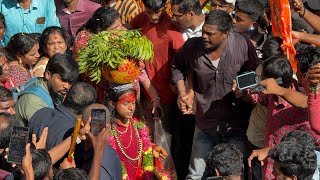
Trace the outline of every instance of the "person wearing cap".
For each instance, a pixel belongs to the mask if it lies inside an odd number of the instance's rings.
[[[235,7],[236,1],[237,0],[211,0],[211,10],[222,10],[230,14],[230,16],[233,12]]]

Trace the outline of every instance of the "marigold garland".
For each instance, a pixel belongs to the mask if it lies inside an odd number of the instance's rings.
[[[142,161],[143,173],[144,179],[151,180],[154,169],[154,161],[153,163],[154,157],[152,151],[151,141],[150,138],[147,127],[146,126],[143,122],[135,122],[134,121],[133,126],[138,129],[139,134],[142,141],[142,147],[143,145],[142,152]],[[109,143],[112,148],[116,150],[117,149],[116,144],[115,137],[117,132],[113,129],[112,129],[110,133],[109,139]],[[129,179],[126,168],[123,162],[121,162],[122,164],[122,179],[125,180],[129,180]]]
[[[124,180],[128,180],[128,176],[125,166],[123,162],[121,162],[122,172],[122,179]]]

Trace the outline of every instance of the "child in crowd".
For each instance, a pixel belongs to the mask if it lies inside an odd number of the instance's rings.
[[[109,104],[114,113],[111,113],[114,123],[112,124],[110,136],[109,141],[110,146],[116,150],[119,156],[122,163],[122,179],[149,179],[151,180],[154,168],[154,157],[161,160],[166,159],[167,153],[162,147],[154,145],[151,142],[148,129],[146,125],[137,118],[133,116],[136,108],[136,92],[130,84],[126,84],[124,85],[114,85],[111,91]]]
[[[63,54],[66,52],[67,48],[66,40],[66,36],[63,29],[59,27],[55,26],[50,26],[45,29],[41,35],[39,45],[40,45],[39,52],[41,56],[39,60],[35,66],[34,65],[33,72],[35,77],[44,77],[44,74],[46,66],[50,58],[57,53]]]

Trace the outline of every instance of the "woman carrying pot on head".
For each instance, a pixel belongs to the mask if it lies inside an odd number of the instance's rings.
[[[151,143],[149,131],[146,125],[134,116],[137,100],[136,95],[136,91],[131,84],[117,85],[111,84],[109,105],[113,116],[111,120],[113,122],[109,138],[109,145],[116,150],[122,163],[122,179],[132,180],[139,179],[152,179],[154,168],[154,158],[157,158],[162,161],[168,156],[167,152],[160,146]]]

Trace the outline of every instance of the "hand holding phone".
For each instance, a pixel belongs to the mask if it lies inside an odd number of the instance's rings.
[[[92,109],[91,112],[91,133],[95,136],[96,136],[100,133],[103,128],[106,128],[106,113],[105,109]]]
[[[257,84],[256,75],[254,71],[253,71],[239,75],[236,77],[237,85],[240,91],[241,90],[252,88],[256,86],[257,86]]]
[[[259,85],[255,87],[251,90],[252,95],[253,94],[260,93],[261,92],[267,89],[263,86],[261,85]],[[280,78],[275,79],[275,83],[278,85],[284,84],[283,83],[281,76]],[[267,81],[266,79],[265,81]]]
[[[25,154],[26,146],[28,142],[29,136],[29,128],[25,127],[13,126],[10,139],[8,156],[7,160],[9,163],[20,164],[22,163],[22,160]]]

